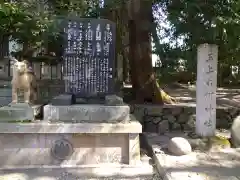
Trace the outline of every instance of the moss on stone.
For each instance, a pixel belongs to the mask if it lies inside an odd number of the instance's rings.
[[[231,144],[227,137],[222,136],[218,135],[208,138],[210,148],[213,149],[217,148],[218,149],[230,148],[231,146]]]
[[[222,136],[218,135],[211,137],[201,137],[189,138],[189,141],[191,145],[194,150],[206,151],[217,150],[221,149],[230,148],[231,146],[231,144],[227,137]]]

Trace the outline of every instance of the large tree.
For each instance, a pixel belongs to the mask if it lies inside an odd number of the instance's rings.
[[[221,75],[225,77],[229,75],[230,69],[230,65],[239,65],[239,61],[240,45],[239,41],[240,37],[240,2],[236,0],[213,0],[209,1],[191,0],[176,1],[170,0],[160,0],[159,3],[159,7],[166,13],[167,19],[170,24],[170,28],[168,28],[171,32],[173,36],[177,37],[181,37],[183,40],[183,45],[179,54],[183,58],[187,60],[188,68],[191,71],[196,71],[196,58],[197,46],[202,43],[213,43],[219,45],[219,64],[218,62],[219,70],[219,83],[222,79]]]
[[[148,1],[144,0],[134,1],[132,0],[129,7],[129,36],[130,48],[129,52],[130,56],[129,62],[130,60],[131,74],[132,84],[134,91],[136,102],[139,103],[149,102],[158,104],[167,103],[173,103],[174,99],[165,93],[160,87],[153,69],[152,64],[152,50],[151,39],[152,35],[156,35],[156,25],[153,16],[152,5],[153,7],[153,1]]]

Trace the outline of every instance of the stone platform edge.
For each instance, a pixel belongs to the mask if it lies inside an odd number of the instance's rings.
[[[49,133],[51,134],[68,133],[100,133],[142,133],[142,125],[137,121],[131,121],[128,123],[64,123],[60,122],[56,123],[52,123],[41,121],[43,122],[25,123],[0,123],[0,133],[25,133],[23,134],[32,133]]]
[[[144,132],[143,134],[143,140],[147,147],[147,149],[149,153],[152,157],[153,161],[156,166],[157,172],[158,170],[159,176],[162,178],[160,179],[167,180],[176,180],[171,177],[171,175],[166,171],[168,170],[164,168],[161,163],[158,159],[157,154],[160,153],[165,153],[163,152],[159,152],[159,149],[156,151],[154,147],[154,145],[152,145],[148,139],[146,134]]]
[[[10,173],[8,174],[19,172],[17,173],[23,174],[21,173],[26,174],[31,173],[33,170],[34,174],[49,175],[48,171],[49,172],[56,172],[51,174],[52,175],[56,175],[56,173],[58,178],[55,179],[68,179],[68,176],[74,175],[73,174],[77,177],[84,177],[82,178],[74,178],[75,179],[92,179],[92,178],[96,179],[110,177],[110,179],[114,178],[115,179],[130,179],[128,180],[135,178],[139,180],[140,179],[135,177],[144,177],[146,178],[141,178],[142,180],[149,179],[154,175],[154,170],[152,166],[146,163],[141,163],[143,164],[133,165],[135,166],[130,165],[118,164],[120,165],[112,164],[108,164],[86,165],[81,165],[76,167],[66,166],[42,166],[41,168],[32,166],[31,167],[27,166],[28,167],[14,168],[1,168],[0,171],[0,180],[1,178],[1,173],[3,174],[7,174],[6,172]],[[47,176],[43,176],[43,178],[45,177]],[[69,178],[72,180],[73,178]]]

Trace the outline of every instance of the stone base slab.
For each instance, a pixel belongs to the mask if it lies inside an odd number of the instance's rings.
[[[58,166],[54,167],[50,167],[44,166],[41,168],[35,168],[23,167],[15,169],[10,169],[0,170],[0,179],[7,180],[13,179],[22,180],[62,180],[85,180],[89,179],[94,180],[106,180],[106,178],[110,179],[119,180],[148,180],[159,179],[156,175],[152,166],[148,163],[143,162],[143,163],[134,166],[126,165],[107,164],[93,165],[84,165],[73,168],[69,167],[63,167],[65,166],[60,167]]]
[[[66,124],[27,123],[23,124],[5,123],[1,123],[0,130],[0,168],[31,166],[38,166],[39,168],[44,165],[49,166],[62,166],[62,165],[74,167],[74,166],[83,165],[107,163],[126,164],[136,164],[140,162],[140,156],[139,133],[141,133],[140,124],[136,122],[127,125],[125,124],[117,124],[119,126],[103,127],[109,123],[103,124],[92,124],[88,123],[71,124],[65,125]],[[65,141],[69,142],[68,149],[66,150],[66,145],[62,146],[58,143],[57,152],[58,157],[53,152],[55,145],[59,141]],[[67,150],[67,156],[61,159],[58,158],[60,154],[66,154]],[[91,125],[85,129],[83,125]]]
[[[174,156],[166,152],[166,148],[170,138],[173,135],[160,135],[153,133],[144,133],[144,137],[147,139],[149,147],[151,149],[153,156],[153,160],[156,166],[161,178],[164,180],[226,180],[238,180],[240,177],[239,168],[240,162],[239,153],[239,149],[234,149],[230,148],[208,152],[203,152],[199,151],[193,152],[189,154],[181,156]]]
[[[118,106],[93,105],[84,105],[77,104],[73,105],[67,106],[62,106],[48,105],[44,106],[44,120],[55,121],[61,121],[82,122],[87,122],[91,123],[98,122],[103,122],[101,123],[107,122],[111,123],[118,122],[128,122],[130,118],[130,108],[128,105]]]

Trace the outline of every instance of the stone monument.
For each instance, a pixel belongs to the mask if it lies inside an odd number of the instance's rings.
[[[114,94],[114,74],[115,34],[115,24],[109,20],[101,19],[84,19],[70,18],[63,21],[64,31],[66,35],[64,50],[64,61],[65,93],[56,97],[48,104],[44,106],[44,117],[42,121],[37,121],[33,123],[2,123],[0,126],[0,144],[2,144],[0,151],[0,168],[33,167],[37,168],[48,167],[64,168],[69,167],[80,168],[79,172],[93,174],[99,172],[99,168],[107,166],[111,169],[117,168],[117,171],[109,171],[104,177],[114,174],[121,174],[124,168],[131,168],[126,171],[132,172],[135,167],[141,169],[143,167],[140,161],[140,150],[139,135],[142,131],[142,126],[134,117],[130,115],[130,107],[124,103],[122,99]]]
[[[132,163],[140,160],[139,135],[142,131],[141,125],[134,117],[130,116],[130,107],[124,103],[122,98],[114,94],[115,92],[115,85],[114,81],[115,75],[115,36],[116,30],[115,23],[105,19],[82,19],[72,18],[63,23],[65,35],[64,54],[64,67],[65,93],[54,98],[48,105],[44,106],[44,121],[48,121],[54,123],[62,123],[65,125],[71,123],[73,127],[81,127],[78,132],[79,134],[79,142],[88,142],[88,147],[94,149],[99,148],[108,153],[104,155],[99,152],[92,154],[85,154],[90,157],[99,161],[91,160],[91,163],[111,163],[115,162],[122,163]],[[90,159],[86,160],[80,162],[90,163]],[[112,148],[112,154],[108,149],[108,147]],[[106,156],[110,156],[108,160],[104,159]],[[119,132],[118,128],[122,129],[122,133]],[[67,144],[66,141],[66,137],[63,144]],[[100,144],[104,145],[100,148]],[[67,137],[70,142],[72,141]],[[70,145],[65,146],[70,147]]]
[[[44,113],[44,120],[56,121],[57,120],[62,121],[87,122],[91,123],[96,122],[124,122],[129,120],[129,106],[124,105],[122,98],[117,96],[114,94],[115,90],[114,78],[115,72],[115,24],[109,20],[103,19],[100,20],[96,19],[72,19],[63,23],[64,31],[66,35],[65,39],[64,60],[65,93],[55,97],[49,105],[45,106]]]

